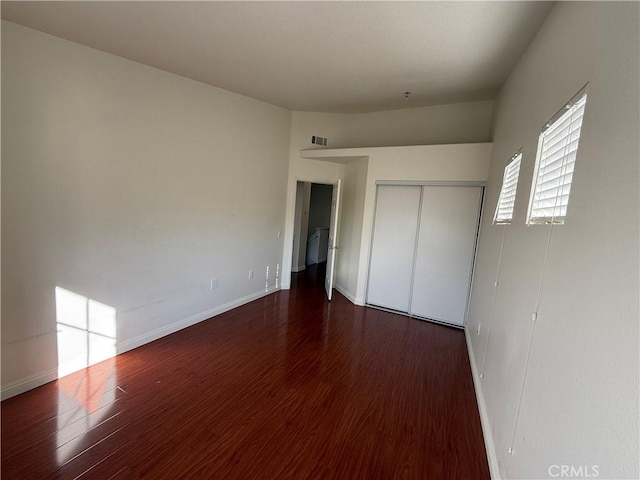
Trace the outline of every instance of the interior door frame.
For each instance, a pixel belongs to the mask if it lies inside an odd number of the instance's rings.
[[[283,280],[287,275],[288,281],[282,289],[289,289],[292,272],[292,266],[289,260],[289,267],[285,270],[284,266],[287,265],[287,259],[291,259],[293,255],[293,239],[295,228],[295,205],[297,193],[297,182],[308,182],[312,184],[318,184],[332,186],[339,180],[344,184],[344,178],[340,176],[329,175],[325,177],[316,177],[298,176],[290,177],[292,183],[289,188],[293,188],[293,198],[289,197],[287,212],[285,215],[285,228],[284,247],[282,263],[283,266],[282,275]],[[288,223],[291,225],[290,233],[286,231]]]
[[[331,206],[331,213],[329,229],[329,240],[327,256],[327,262],[325,278],[325,290],[327,295],[328,301],[331,301],[335,282],[335,277],[338,253],[337,251],[339,247],[338,239],[342,188],[342,180],[340,178],[333,184]]]
[[[486,188],[487,182],[483,181],[440,181],[400,180],[378,180],[374,183],[376,187],[373,220],[371,226],[369,250],[365,287],[364,305],[371,308],[386,310],[385,308],[376,306],[369,303],[368,299],[369,291],[369,280],[374,238],[375,222],[377,212],[378,186],[442,186],[465,187],[481,187],[478,221],[473,255],[472,268],[470,277],[469,288],[467,295],[464,324],[461,326],[411,315],[410,311],[406,312],[391,311],[394,313],[405,315],[409,317],[441,324],[455,328],[465,329],[466,324],[476,266],[480,229],[484,213],[484,201],[486,197]],[[410,295],[413,296],[413,280]],[[422,206],[422,197],[420,206]]]

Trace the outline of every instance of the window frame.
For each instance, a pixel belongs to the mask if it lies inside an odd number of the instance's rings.
[[[510,159],[509,163],[505,167],[503,173],[502,183],[495,209],[492,225],[507,225],[512,224],[515,210],[515,203],[517,195],[517,191],[522,160],[523,155],[521,147]],[[504,190],[512,185],[507,183],[508,176],[511,170],[517,162],[517,172],[515,175],[515,186],[513,196],[513,205],[511,205],[510,217],[502,219],[498,218],[500,208],[502,204]]]
[[[537,189],[542,165],[543,148],[545,143],[546,133],[559,123],[569,119],[569,128],[575,122],[570,118],[578,108],[584,109],[579,120],[579,133],[575,141],[575,150],[563,153],[560,168],[564,168],[568,163],[563,162],[575,152],[575,157],[572,162],[575,169],[582,131],[584,116],[586,111],[587,93],[588,84],[583,87],[559,110],[546,122],[539,134],[536,157],[534,168],[526,220],[526,225],[561,225],[565,223],[567,215],[571,188],[573,181],[573,170],[571,174],[571,180],[566,183],[560,183],[556,188],[555,195],[548,198],[555,198],[556,204],[552,207],[546,207],[553,209],[552,216],[534,216]],[[557,205],[557,200],[563,196],[557,194],[568,186],[565,205]],[[564,210],[564,214],[556,215],[557,209]],[[558,178],[566,177],[567,173],[562,173]],[[583,106],[575,107],[582,102]],[[574,132],[570,129],[569,136]]]

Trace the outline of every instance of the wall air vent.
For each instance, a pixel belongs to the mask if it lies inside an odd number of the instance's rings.
[[[327,146],[327,137],[313,136],[311,138],[311,143],[316,145]]]

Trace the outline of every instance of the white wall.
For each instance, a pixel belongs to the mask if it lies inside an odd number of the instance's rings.
[[[329,138],[327,148],[339,148],[447,144],[487,142],[491,140],[491,126],[494,101],[483,101],[357,114],[339,114],[292,111],[291,150],[292,154],[297,154],[301,149],[324,148],[311,143],[311,135],[317,135]]]
[[[361,245],[368,162],[368,157],[361,157],[350,162],[345,165],[340,225],[339,249],[337,253],[336,278],[336,288],[354,303],[357,284]]]
[[[329,142],[326,148],[343,148],[351,146],[351,132],[350,121],[351,115],[347,114],[320,113],[318,112],[304,112],[292,111],[291,126],[290,152],[295,158],[301,149],[316,148],[323,148],[311,143],[311,137],[314,135],[328,138]]]
[[[638,340],[639,336],[639,171],[639,3],[588,3],[558,2],[504,86],[497,103],[494,145],[467,332],[470,341],[485,429],[495,475],[505,478],[548,478],[559,471],[552,465],[582,466],[591,474],[595,465],[601,478],[639,478],[638,454],[639,382]],[[555,226],[524,226],[540,127],[588,81],[588,99],[565,225]],[[513,225],[491,226],[504,168],[513,153],[522,146],[523,154]],[[512,455],[509,454],[523,379],[524,388]],[[530,321],[541,291],[537,323]],[[530,339],[531,347],[526,378],[525,367]],[[549,238],[548,262],[543,267],[546,247]]]
[[[493,101],[483,101],[444,105],[359,114],[354,114],[349,117],[350,135],[350,145],[354,147],[366,147],[412,145],[422,145],[487,142],[491,140],[490,131],[493,106]]]
[[[3,21],[2,26],[2,152],[3,158],[2,195],[2,387],[6,396],[54,378],[57,360],[54,290],[56,285],[116,308],[118,351],[125,350],[264,293],[266,266],[274,272],[282,257],[282,241],[277,232],[283,229],[291,112]],[[218,277],[218,290],[208,290],[209,279]],[[269,292],[276,288],[273,274],[269,280]],[[255,269],[255,279],[248,280],[248,269]]]

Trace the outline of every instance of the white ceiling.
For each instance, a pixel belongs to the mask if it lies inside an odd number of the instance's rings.
[[[10,2],[2,1],[2,18],[101,50],[293,110],[336,112],[361,112],[492,99],[537,31],[554,3],[548,2],[197,2],[184,1],[164,2]],[[414,92],[407,102],[403,97],[404,91]]]

